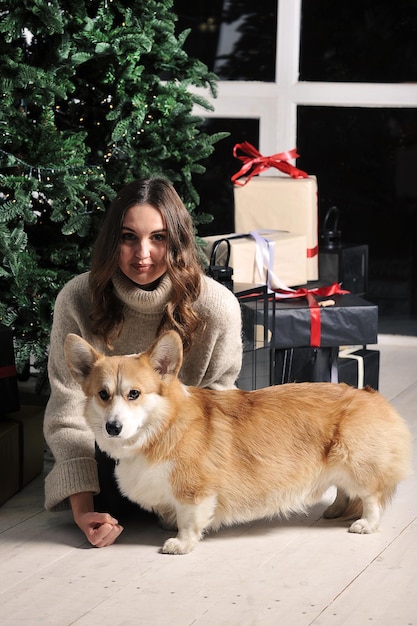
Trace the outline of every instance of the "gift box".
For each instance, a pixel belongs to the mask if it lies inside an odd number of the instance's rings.
[[[316,298],[317,303],[331,304],[327,306],[322,306],[312,309],[306,297],[292,298],[283,300],[277,299],[270,308],[270,317],[273,322],[275,347],[284,349],[299,347],[326,347],[373,344],[377,344],[378,316],[378,307],[359,296],[352,294],[341,294],[335,293],[330,298],[320,297]]]
[[[276,349],[274,355],[274,384],[281,384],[293,382],[338,382],[337,364],[339,351],[337,347],[329,348],[299,347],[301,348]]]
[[[2,400],[0,406],[0,417],[9,412],[18,411],[20,406],[18,386],[17,375],[15,363],[13,340],[13,334],[11,329],[5,326],[0,324],[0,395]]]
[[[244,233],[254,230],[270,229],[286,231],[306,236],[306,247],[304,253],[307,266],[307,281],[317,280],[319,276],[318,267],[318,200],[317,181],[315,176],[309,176],[305,178],[295,178],[280,176],[254,176],[246,185],[234,187],[234,203],[235,231]]]
[[[305,255],[306,236],[288,232],[273,230],[260,230],[251,235],[234,233],[223,235],[213,235],[204,237],[206,257],[210,258],[213,245],[220,239],[227,239],[230,243],[230,255],[229,264],[233,269],[233,280],[238,283],[270,283],[272,287],[276,286],[276,278],[289,287],[304,284],[307,280],[307,263]],[[227,253],[226,244],[220,244],[216,254],[216,264],[221,265],[225,262]]]
[[[347,349],[339,351],[338,360],[338,372],[339,382],[344,382],[354,387],[361,388],[369,386],[378,391],[379,385],[380,352],[377,350],[372,350],[365,348],[353,351]]]
[[[17,425],[19,437],[19,488],[22,488],[37,476],[43,472],[44,452],[43,419],[44,415],[44,407],[40,406],[22,405],[18,412],[6,416],[9,422]]]
[[[19,472],[20,468],[19,445],[19,428],[17,423],[9,420],[3,419],[0,423],[0,470],[1,474],[0,487],[0,506],[19,491]]]

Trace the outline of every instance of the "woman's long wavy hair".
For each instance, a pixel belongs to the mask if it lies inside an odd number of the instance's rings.
[[[90,287],[92,295],[92,310],[91,315],[93,332],[102,338],[108,347],[112,347],[112,337],[120,332],[123,322],[123,308],[113,289],[112,278],[118,266],[122,227],[127,210],[136,204],[149,204],[160,211],[167,227],[167,271],[172,283],[172,296],[164,311],[158,330],[158,334],[169,328],[175,329],[181,336],[185,351],[190,347],[193,333],[201,322],[192,305],[199,295],[201,287],[202,268],[198,259],[192,219],[171,183],[162,177],[134,181],[126,185],[112,202],[95,243],[93,252],[90,276]]]

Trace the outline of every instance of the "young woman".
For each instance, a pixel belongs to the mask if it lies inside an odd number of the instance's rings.
[[[230,291],[204,274],[198,259],[191,217],[171,184],[162,177],[135,181],[125,186],[114,200],[106,216],[94,248],[91,271],[74,278],[59,293],[55,304],[48,367],[51,392],[45,415],[44,434],[56,462],[45,480],[45,505],[48,510],[57,511],[71,507],[75,522],[93,545],[101,547],[112,544],[124,529],[113,516],[123,501],[113,482],[113,463],[95,445],[94,439],[83,418],[84,395],[67,370],[63,355],[63,344],[67,333],[75,333],[83,337],[100,351],[107,354],[130,354],[144,351],[160,333],[167,329],[174,329],[181,335],[184,347],[184,361],[179,377],[185,384],[220,389],[233,387],[240,370],[242,354],[240,309],[238,301]]]

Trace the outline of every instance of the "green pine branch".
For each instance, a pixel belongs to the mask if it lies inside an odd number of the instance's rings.
[[[210,136],[202,130],[203,118],[192,114],[196,105],[204,111],[213,108],[204,98],[191,92],[190,86],[206,87],[215,95],[217,78],[200,61],[189,57],[183,49],[189,31],[176,36],[172,0],[94,0],[19,0],[1,0],[0,43],[0,254],[0,321],[14,328],[17,363],[22,370],[30,357],[41,368],[45,368],[54,301],[59,290],[70,277],[88,269],[91,248],[105,210],[118,189],[133,178],[161,174],[171,179],[197,223],[209,221],[211,216],[198,213],[199,199],[193,180],[204,172],[204,160],[212,153],[214,143],[225,135]]]

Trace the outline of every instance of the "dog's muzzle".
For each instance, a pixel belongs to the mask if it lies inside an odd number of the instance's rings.
[[[123,427],[121,423],[117,420],[113,420],[115,421],[111,421],[107,422],[105,427],[107,432],[109,436],[114,437],[115,437],[119,436],[121,432]]]

